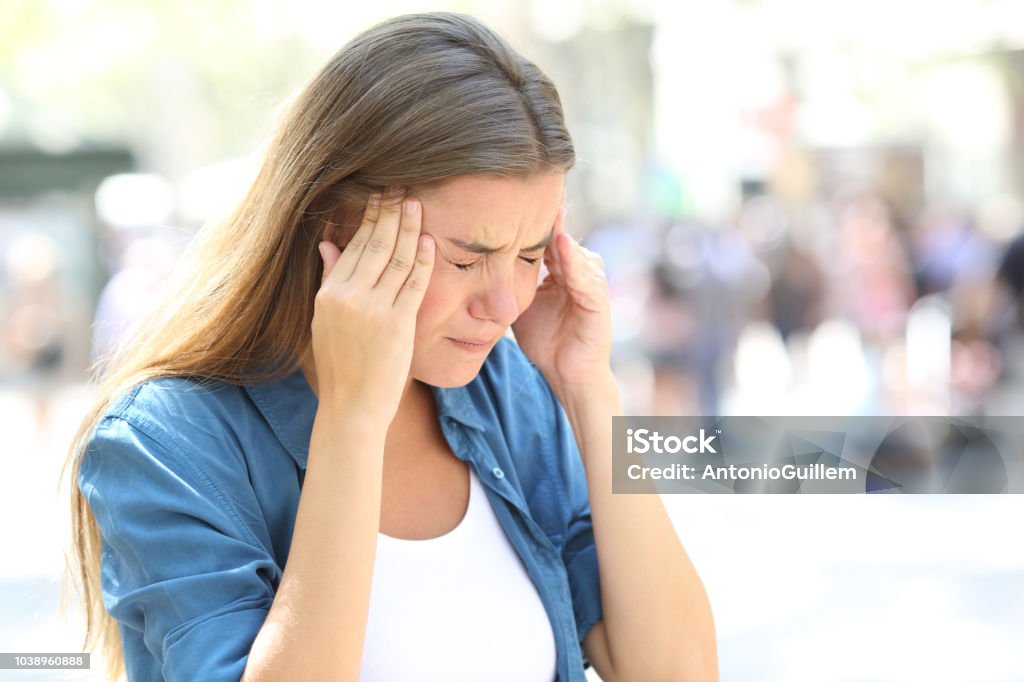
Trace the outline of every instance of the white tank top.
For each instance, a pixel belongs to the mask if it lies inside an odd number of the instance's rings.
[[[399,682],[409,680],[420,682],[551,682],[556,676],[556,653],[553,633],[543,604],[523,564],[499,524],[480,481],[470,467],[470,492],[466,515],[454,529],[440,537],[424,540],[403,540],[379,533],[360,682]]]

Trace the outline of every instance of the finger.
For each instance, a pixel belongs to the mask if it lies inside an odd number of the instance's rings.
[[[544,261],[547,268],[556,278],[562,279],[563,275],[561,262],[558,249],[559,235],[565,232],[564,222],[565,218],[566,208],[563,204],[558,213],[553,228],[552,239],[545,251],[544,257]]]
[[[561,205],[555,221],[554,232],[555,236],[562,232],[566,232],[566,218],[568,209],[568,205],[563,198],[563,203]]]
[[[375,286],[393,253],[402,211],[402,194],[393,194],[382,198],[378,218],[352,273],[350,280],[368,287]]]
[[[419,235],[416,257],[412,270],[399,291],[394,304],[396,309],[412,312],[418,310],[421,304],[434,267],[435,244],[432,235]]]
[[[544,263],[547,270],[556,280],[561,281],[562,275],[561,265],[558,258],[557,251],[556,238],[545,252]]]
[[[569,234],[562,234],[558,240],[558,247],[563,266],[563,271],[565,276],[564,285],[576,303],[589,310],[601,310],[603,297],[602,291],[603,270],[587,256],[583,247],[576,242]]]
[[[321,282],[321,286],[325,282],[327,278],[336,266],[338,261],[342,254],[340,249],[332,242],[324,240],[320,242],[318,246],[323,262],[323,268]]]
[[[401,288],[410,274],[417,256],[417,246],[421,230],[421,205],[417,199],[410,197],[404,201],[397,238],[393,253],[377,283],[384,291],[391,292],[392,299]]]
[[[566,232],[558,237],[558,252],[565,283],[570,290],[581,289],[584,285],[585,264],[581,246]]]
[[[350,279],[361,256],[379,219],[381,198],[379,193],[374,193],[370,197],[362,220],[358,229],[341,253],[341,256],[335,266],[337,273],[336,277],[343,281]]]

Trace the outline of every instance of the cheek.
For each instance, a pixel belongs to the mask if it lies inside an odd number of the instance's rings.
[[[529,272],[518,277],[516,283],[516,297],[518,305],[520,311],[523,311],[530,306],[536,295],[539,282],[539,268],[537,269],[530,269]]]
[[[435,270],[425,292],[417,317],[417,325],[428,325],[433,321],[441,321],[448,317],[467,300],[466,284],[459,277],[450,275],[457,275],[462,273],[443,273]]]

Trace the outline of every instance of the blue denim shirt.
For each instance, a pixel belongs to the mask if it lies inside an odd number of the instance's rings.
[[[102,533],[102,589],[106,609],[118,620],[129,680],[208,681],[239,680],[250,649],[274,599],[288,555],[304,474],[317,399],[299,369],[282,381],[244,386],[168,378],[143,383],[122,396],[100,421],[83,458],[77,482],[90,505]],[[597,563],[584,470],[570,426],[547,382],[511,339],[502,339],[491,352],[477,377],[463,388],[433,389],[442,431],[456,457],[468,462],[484,484],[490,504],[535,585],[549,617],[556,642],[558,681],[583,682],[585,665],[579,642],[602,616]]]

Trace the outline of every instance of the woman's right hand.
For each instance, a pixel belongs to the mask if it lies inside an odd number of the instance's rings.
[[[322,282],[316,297],[312,325],[312,342],[319,402],[343,401],[386,429],[396,414],[410,371],[415,333],[416,317],[433,269],[434,245],[432,237],[421,234],[421,205],[416,198],[375,194],[370,197],[361,225],[342,252],[333,242],[323,241],[319,245],[324,267]]]

